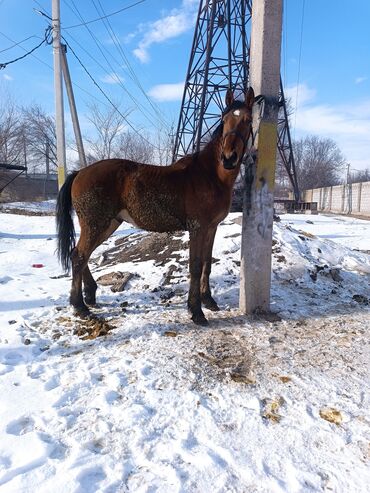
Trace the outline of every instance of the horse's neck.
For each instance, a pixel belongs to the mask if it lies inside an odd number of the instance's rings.
[[[203,162],[210,167],[214,168],[216,170],[221,161],[222,147],[222,134],[216,137],[206,144],[206,145],[200,153]]]

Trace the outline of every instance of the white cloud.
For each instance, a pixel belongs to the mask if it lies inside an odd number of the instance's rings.
[[[195,17],[199,4],[199,0],[182,0],[181,7],[170,10],[169,14],[153,22],[146,25],[141,25],[140,29],[146,32],[136,47],[133,51],[134,55],[142,62],[145,63],[149,61],[149,55],[148,51],[151,45],[157,43],[162,43],[167,40],[179,36],[194,26]]]
[[[109,84],[118,84],[124,81],[124,79],[116,73],[112,72],[112,73],[106,75],[100,79],[103,82]]]
[[[338,145],[348,161],[355,168],[361,169],[370,167],[370,140],[368,136],[370,135],[370,99],[359,102],[352,103],[348,101],[344,104],[315,104],[316,91],[304,84],[301,84],[298,89],[298,98],[297,113],[295,117],[294,113],[290,118],[292,135],[298,138],[310,134],[333,139]],[[295,109],[296,87],[291,87],[285,90],[287,96],[292,96],[292,105]]]
[[[181,100],[183,94],[184,88],[184,81],[179,83],[169,84],[160,84],[153,87],[149,90],[148,94],[155,100],[160,102],[167,101],[174,101]]]
[[[284,92],[285,92],[285,97],[291,100],[291,103],[293,108],[302,106],[311,101],[315,98],[316,92],[314,89],[310,88],[305,84],[302,83],[297,86],[291,86],[286,88]]]
[[[355,80],[355,84],[360,84],[368,79],[366,78],[368,77],[357,77]]]
[[[4,73],[3,76],[4,79],[8,81],[12,81],[13,79],[13,77],[8,74]]]

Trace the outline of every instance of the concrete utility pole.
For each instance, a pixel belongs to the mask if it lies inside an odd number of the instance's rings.
[[[282,0],[254,0],[252,10],[252,22],[250,56],[250,84],[253,88],[256,95],[264,95],[264,100],[261,105],[255,105],[253,126],[256,137],[255,144],[257,151],[257,160],[246,172],[247,177],[244,197],[242,235],[241,261],[240,300],[240,309],[245,313],[249,314],[257,311],[262,312],[269,312],[270,306],[271,262],[275,168],[276,162],[278,104],[280,73],[280,62],[282,19]]]
[[[64,80],[66,87],[68,97],[72,120],[76,143],[79,156],[80,167],[86,167],[86,160],[82,138],[81,133],[75,101],[70,75],[66,53],[66,44],[61,44],[62,50],[61,49],[62,59],[62,68]]]
[[[58,184],[59,190],[65,181],[66,169],[66,153],[65,140],[64,117],[63,94],[63,86],[61,66],[62,64],[62,52],[60,26],[60,0],[52,0],[52,16],[53,38],[54,71],[55,108],[56,116],[56,136],[57,154],[58,176]]]

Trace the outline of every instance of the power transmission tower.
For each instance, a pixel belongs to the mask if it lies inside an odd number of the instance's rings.
[[[294,197],[296,202],[300,202],[300,193],[296,170],[291,138],[288,115],[282,81],[280,77],[280,91],[279,98],[280,114],[278,120],[278,149],[280,157],[284,165],[293,189]]]
[[[240,96],[248,85],[251,17],[252,9],[252,0],[200,0],[200,3],[188,68],[173,153],[174,160],[184,155],[198,151],[218,123],[220,114],[224,108],[224,99],[225,91],[229,88],[233,89],[236,98]],[[299,193],[289,129],[288,117],[285,104],[283,89],[281,84],[280,91],[280,102],[282,109],[278,129],[278,148],[293,188],[295,199],[299,201]]]

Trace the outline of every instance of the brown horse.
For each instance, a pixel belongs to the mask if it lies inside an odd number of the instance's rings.
[[[190,285],[188,297],[188,306],[193,322],[203,325],[207,324],[201,305],[213,311],[220,310],[211,294],[209,280],[211,269],[213,243],[218,224],[227,216],[231,202],[233,186],[237,176],[251,130],[252,110],[254,99],[253,88],[248,88],[244,102],[234,100],[233,93],[228,89],[226,96],[226,109],[223,114],[221,123],[214,133],[211,141],[199,152],[184,157],[168,167],[149,165],[121,159],[102,160],[69,175],[59,193],[57,203],[58,256],[63,266],[67,271],[72,263],[72,283],[70,302],[81,317],[89,313],[88,305],[95,305],[97,285],[88,267],[88,261],[93,251],[115,231],[123,221],[127,221],[142,229],[159,232],[168,232],[188,230],[190,238]],[[77,214],[81,229],[80,237],[76,246],[72,212],[73,207]],[[84,298],[82,292],[82,282],[84,286]]]

